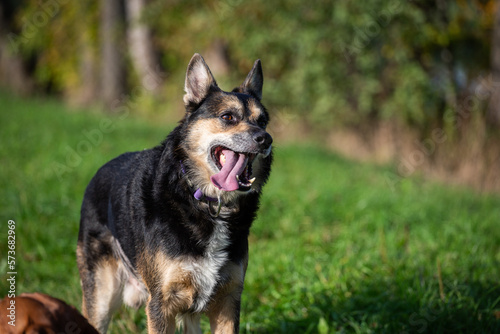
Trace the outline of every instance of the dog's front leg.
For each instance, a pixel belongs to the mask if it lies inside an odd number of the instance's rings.
[[[207,313],[210,321],[211,332],[217,334],[230,334],[239,332],[239,321],[240,315],[241,295],[243,287],[239,285],[234,286],[228,291],[224,289],[217,294],[215,299],[212,304],[211,304]]]
[[[248,263],[248,259],[246,256],[239,264],[231,262],[222,269],[221,274],[225,283],[220,286],[217,291],[208,308],[207,314],[210,321],[211,332],[217,334],[238,333],[239,329],[241,300],[241,296],[243,291],[244,279]]]
[[[148,301],[146,308],[146,310],[148,321],[148,334],[174,334],[176,327],[175,314],[171,314],[167,313],[164,302],[160,296],[152,296]]]

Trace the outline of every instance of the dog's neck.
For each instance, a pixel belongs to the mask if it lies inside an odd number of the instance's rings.
[[[221,199],[208,196],[207,196],[202,192],[201,188],[198,188],[193,194],[194,198],[200,201],[206,201],[204,200],[211,202],[220,202],[220,200]],[[182,161],[180,161],[181,170],[188,183],[188,184],[191,188],[193,187],[192,183],[189,179],[186,172],[185,167]]]
[[[219,216],[221,208],[221,201],[220,197],[218,198],[211,197],[206,195],[202,192],[201,188],[197,188],[197,189],[193,194],[193,196],[196,200],[201,201],[207,201],[208,203],[208,208],[209,212],[212,217],[216,218]],[[193,188],[192,182],[189,179],[186,172],[185,167],[182,161],[179,161],[183,175],[187,182],[190,188]],[[217,202],[217,206],[216,206],[215,210],[212,210],[210,201],[211,202]]]

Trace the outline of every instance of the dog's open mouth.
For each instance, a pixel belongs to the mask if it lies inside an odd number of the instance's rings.
[[[257,154],[236,152],[221,146],[219,146],[212,149],[212,158],[219,171],[219,172],[211,176],[212,183],[218,188],[225,191],[236,191],[234,190],[249,191],[256,178],[251,178],[252,172],[252,163],[256,155]]]

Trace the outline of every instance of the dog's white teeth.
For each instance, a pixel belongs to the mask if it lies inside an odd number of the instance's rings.
[[[251,179],[246,182],[242,182],[239,177],[239,175],[236,175],[236,178],[239,184],[245,186],[251,186],[256,179],[255,177]]]
[[[222,153],[220,157],[220,162],[223,167],[226,161],[226,158],[224,154]]]

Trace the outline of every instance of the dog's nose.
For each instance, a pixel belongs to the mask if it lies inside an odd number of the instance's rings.
[[[258,144],[260,149],[266,149],[272,144],[273,140],[272,138],[267,132],[263,131],[258,131],[253,134],[253,140]]]

